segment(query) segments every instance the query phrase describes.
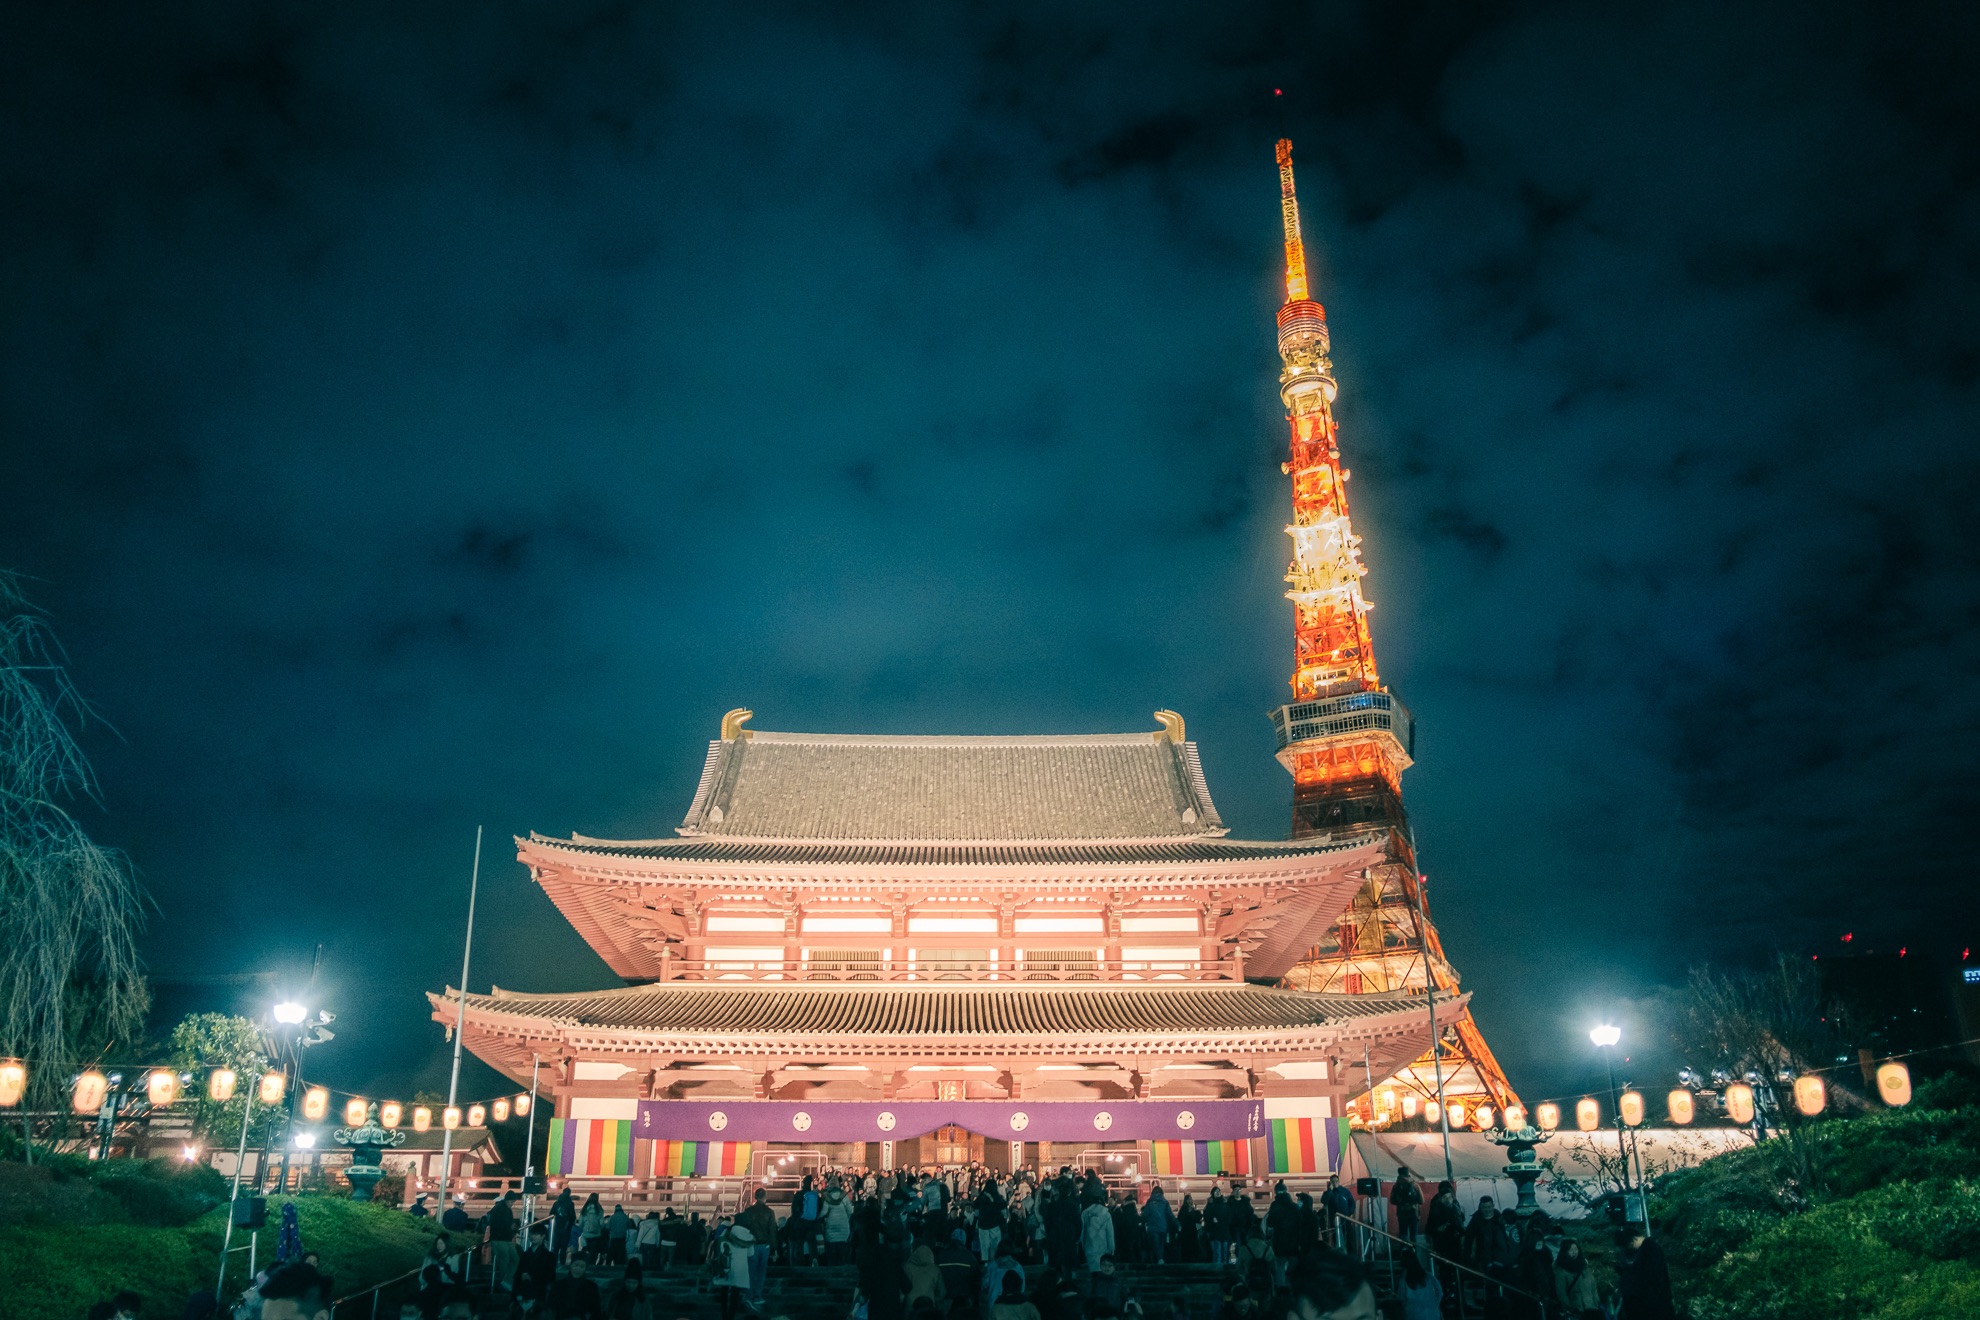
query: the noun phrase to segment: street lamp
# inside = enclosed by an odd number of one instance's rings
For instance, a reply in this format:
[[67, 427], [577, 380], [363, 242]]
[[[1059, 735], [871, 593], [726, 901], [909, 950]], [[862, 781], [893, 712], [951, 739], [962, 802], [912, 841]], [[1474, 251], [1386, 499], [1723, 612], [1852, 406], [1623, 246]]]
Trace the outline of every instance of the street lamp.
[[[271, 1006], [270, 1015], [277, 1026], [270, 1034], [276, 1059], [286, 1061], [287, 1071], [295, 1083], [289, 1087], [283, 1114], [285, 1128], [293, 1134], [298, 1098], [307, 1101], [306, 1112], [313, 1122], [322, 1117], [327, 1101], [327, 1092], [314, 1087], [301, 1097], [301, 1052], [305, 1049], [332, 1040], [336, 1034], [328, 1028], [336, 1015], [326, 1010], [317, 1010], [313, 1015], [307, 1004], [288, 998]], [[286, 1188], [292, 1144], [283, 1145], [277, 1189]], [[264, 1158], [270, 1146], [264, 1143]], [[258, 1170], [257, 1189], [262, 1171]]]
[[[1589, 1034], [1592, 1044], [1603, 1050], [1609, 1077], [1612, 1105], [1618, 1132], [1618, 1150], [1621, 1161], [1626, 1207], [1632, 1191], [1629, 1149], [1625, 1147], [1624, 1132], [1627, 1125], [1623, 1112], [1614, 1069], [1614, 1051], [1621, 1038], [1620, 1027], [1605, 1024], [1594, 1027]], [[1647, 1205], [1641, 1198], [1638, 1188], [1638, 1205], [1642, 1207], [1646, 1236], [1648, 1232]], [[1640, 1096], [1637, 1104], [1640, 1110]]]

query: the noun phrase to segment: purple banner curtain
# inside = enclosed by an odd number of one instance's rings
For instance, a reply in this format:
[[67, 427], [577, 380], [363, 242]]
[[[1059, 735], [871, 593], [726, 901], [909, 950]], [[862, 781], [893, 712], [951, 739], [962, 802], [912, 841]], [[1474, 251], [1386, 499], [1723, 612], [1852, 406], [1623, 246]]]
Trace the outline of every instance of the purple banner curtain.
[[811, 1142], [846, 1142], [906, 1139], [952, 1124], [987, 1137], [1011, 1141], [1234, 1140], [1263, 1135], [1262, 1103], [1247, 1098], [1125, 1101], [881, 1101], [641, 1100], [633, 1134], [640, 1139]]

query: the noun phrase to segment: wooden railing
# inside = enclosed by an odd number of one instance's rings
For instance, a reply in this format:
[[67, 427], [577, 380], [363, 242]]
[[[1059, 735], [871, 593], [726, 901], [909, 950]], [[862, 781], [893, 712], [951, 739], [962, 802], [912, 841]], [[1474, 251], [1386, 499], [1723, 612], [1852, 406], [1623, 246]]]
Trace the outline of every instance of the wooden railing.
[[[558, 1176], [546, 1180], [546, 1191], [535, 1195], [533, 1208], [539, 1218], [566, 1187], [580, 1204], [594, 1192], [606, 1207], [623, 1204], [630, 1212], [674, 1208], [684, 1217], [697, 1212], [710, 1222], [718, 1215], [734, 1214], [754, 1180], [744, 1176], [674, 1177], [652, 1178], [589, 1176]], [[462, 1197], [468, 1214], [478, 1221], [499, 1198], [511, 1191], [522, 1197], [523, 1178], [489, 1176], [451, 1180], [448, 1197]], [[405, 1204], [409, 1206], [419, 1190], [424, 1190], [414, 1180], [406, 1181]]]
[[1234, 960], [1208, 961], [1193, 956], [1158, 960], [1152, 959], [1033, 962], [1007, 959], [961, 960], [911, 960], [900, 958], [858, 962], [842, 960], [819, 964], [800, 959], [767, 961], [669, 958], [662, 961], [660, 980], [774, 980], [827, 982], [940, 982], [995, 981], [1003, 982], [1242, 981], [1242, 965]]

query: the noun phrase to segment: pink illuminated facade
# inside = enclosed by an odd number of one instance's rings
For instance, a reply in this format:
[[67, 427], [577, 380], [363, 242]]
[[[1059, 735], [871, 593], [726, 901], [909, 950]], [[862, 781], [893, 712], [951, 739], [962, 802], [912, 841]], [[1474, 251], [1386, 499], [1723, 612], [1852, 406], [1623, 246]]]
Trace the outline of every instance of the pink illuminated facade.
[[[631, 1124], [603, 1137], [616, 1173], [651, 1174], [674, 1142], [747, 1142], [756, 1161], [802, 1150], [808, 1162], [868, 1164], [1063, 1162], [1106, 1152], [1188, 1171], [1203, 1159], [1293, 1174], [1324, 1174], [1346, 1098], [1421, 1054], [1430, 1036], [1429, 1008], [1420, 996], [1314, 994], [1277, 985], [1384, 860], [1380, 840], [1237, 841], [1226, 836], [1180, 716], [1160, 711], [1154, 732], [1080, 737], [857, 737], [758, 732], [735, 711], [710, 747], [697, 793], [674, 837], [648, 840], [519, 838], [517, 855], [564, 915], [629, 986], [595, 993], [469, 995], [466, 1046], [522, 1085], [536, 1066], [573, 1143], [596, 1138], [586, 1124]], [[432, 997], [436, 1019], [452, 1024], [458, 1003], [453, 991]], [[1462, 998], [1438, 1003], [1443, 1022], [1456, 1020]]]

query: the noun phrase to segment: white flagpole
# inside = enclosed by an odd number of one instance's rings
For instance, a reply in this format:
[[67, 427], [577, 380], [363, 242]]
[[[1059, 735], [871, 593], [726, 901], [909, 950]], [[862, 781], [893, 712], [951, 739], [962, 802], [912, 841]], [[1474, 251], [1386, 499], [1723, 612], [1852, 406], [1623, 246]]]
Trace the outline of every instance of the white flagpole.
[[[456, 1107], [459, 1076], [461, 1065], [465, 1010], [480, 856], [482, 848], [482, 827], [478, 826], [473, 862], [456, 1025], [454, 1033], [452, 1067], [447, 1105], [450, 1109]], [[438, 1192], [439, 1212], [443, 1217], [448, 1207], [448, 1185], [452, 1130], [443, 1125], [443, 1143]]]
[[[536, 1171], [533, 1161], [533, 1136], [537, 1109], [538, 1077], [540, 1070], [540, 1055], [533, 1053], [530, 1109], [525, 1148], [525, 1187]], [[524, 1240], [527, 1248], [536, 1198], [534, 1193], [526, 1192], [524, 1199]]]

